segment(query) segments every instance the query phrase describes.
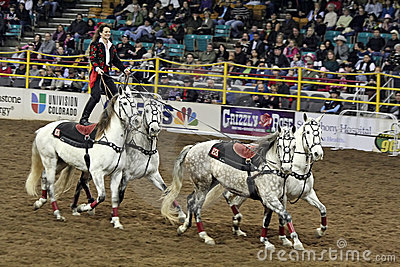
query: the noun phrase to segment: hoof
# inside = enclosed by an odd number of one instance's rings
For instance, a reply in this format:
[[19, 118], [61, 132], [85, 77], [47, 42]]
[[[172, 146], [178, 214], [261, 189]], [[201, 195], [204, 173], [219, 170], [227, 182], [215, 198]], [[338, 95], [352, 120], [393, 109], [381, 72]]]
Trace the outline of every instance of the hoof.
[[304, 245], [303, 247], [302, 243], [298, 242], [299, 243], [295, 243], [293, 247], [295, 250], [303, 251], [304, 249]]
[[208, 245], [215, 245], [215, 241], [211, 238], [207, 239], [206, 238], [205, 243]]
[[322, 235], [323, 237], [325, 233], [326, 232], [321, 229], [321, 228], [317, 228], [315, 232], [315, 236], [318, 238], [322, 237]]
[[120, 223], [119, 218], [120, 217], [112, 217], [111, 221], [109, 222], [113, 224], [114, 224], [114, 228], [116, 229], [120, 229], [122, 230], [124, 229], [122, 224]]
[[279, 238], [282, 242], [282, 245], [286, 247], [292, 247], [293, 245], [291, 241], [285, 236], [279, 236]]
[[178, 227], [177, 231], [178, 235], [181, 235], [187, 230], [185, 226], [184, 228], [184, 225], [182, 225]]
[[33, 203], [34, 210], [36, 210], [42, 207], [47, 201], [47, 199], [40, 198], [39, 200], [35, 201], [34, 205]]
[[234, 232], [234, 235], [238, 236], [242, 236], [246, 237], [248, 235], [240, 229], [232, 231]]
[[76, 208], [72, 210], [72, 215], [75, 216], [80, 216], [81, 215], [77, 210]]
[[264, 242], [265, 250], [273, 251], [275, 250], [275, 246], [267, 240], [265, 238]]
[[95, 209], [91, 209], [93, 210], [89, 210], [87, 213], [92, 216], [95, 215]]
[[57, 219], [58, 221], [62, 221], [62, 222], [66, 221], [65, 217], [61, 216], [58, 216]]

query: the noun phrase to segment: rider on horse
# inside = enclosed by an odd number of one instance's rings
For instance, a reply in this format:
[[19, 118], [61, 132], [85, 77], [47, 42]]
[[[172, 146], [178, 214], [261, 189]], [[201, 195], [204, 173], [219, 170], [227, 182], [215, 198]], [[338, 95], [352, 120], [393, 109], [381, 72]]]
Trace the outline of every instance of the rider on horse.
[[91, 113], [96, 105], [99, 101], [101, 96], [101, 84], [103, 85], [103, 89], [108, 97], [111, 99], [118, 91], [113, 79], [108, 75], [113, 63], [121, 72], [130, 73], [129, 69], [125, 67], [118, 57], [116, 49], [110, 40], [111, 34], [111, 29], [109, 25], [102, 23], [97, 29], [90, 46], [90, 60], [92, 67], [90, 72], [89, 83], [91, 90], [91, 95], [85, 107], [80, 120], [80, 124], [85, 125], [91, 124], [88, 122]]

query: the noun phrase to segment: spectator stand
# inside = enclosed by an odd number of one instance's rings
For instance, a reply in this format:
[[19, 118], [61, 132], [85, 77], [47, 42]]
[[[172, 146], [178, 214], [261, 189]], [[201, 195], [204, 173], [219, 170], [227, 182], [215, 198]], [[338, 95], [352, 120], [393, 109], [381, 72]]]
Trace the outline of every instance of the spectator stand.
[[[239, 65], [229, 62], [195, 65], [196, 64], [187, 65], [159, 58], [142, 60], [131, 60], [127, 62], [138, 62], [140, 67], [134, 66], [132, 71], [152, 74], [145, 84], [140, 84], [154, 89], [156, 93], [161, 86], [160, 81], [160, 75], [167, 74], [171, 77], [171, 85], [161, 85], [167, 88], [177, 88], [183, 90], [195, 90], [199, 94], [206, 92], [212, 92], [220, 104], [233, 103], [228, 100], [232, 95], [243, 96], [261, 95], [267, 97], [279, 97], [291, 100], [291, 105], [283, 106], [282, 108], [298, 110], [307, 110], [318, 111], [314, 103], [321, 103], [326, 100], [340, 101], [352, 105], [358, 103], [368, 107], [373, 107], [374, 111], [379, 112], [380, 108], [399, 104], [386, 103], [387, 98], [385, 92], [392, 93], [400, 89], [391, 87], [391, 83], [383, 84], [385, 78], [400, 79], [400, 76], [390, 75], [382, 73], [362, 73], [362, 76], [369, 77], [376, 82], [372, 84], [353, 79], [342, 79], [312, 78], [302, 79], [302, 69], [308, 70], [300, 67], [294, 68], [282, 68], [278, 70], [281, 74], [278, 78], [268, 74], [245, 73], [236, 71], [246, 69], [261, 69], [256, 67]], [[72, 56], [56, 56], [63, 61], [53, 61], [54, 55], [42, 54], [27, 50], [16, 53], [23, 56], [13, 58], [2, 56], [6, 54], [10, 56], [10, 52], [1, 52], [2, 58], [0, 62], [6, 62], [15, 69], [14, 73], [0, 73], [3, 76], [14, 81], [19, 78], [24, 82], [17, 81], [18, 86], [31, 88], [33, 79], [72, 81], [87, 83], [87, 72], [89, 67], [87, 62], [76, 62], [83, 59], [84, 55]], [[80, 69], [86, 72], [85, 78], [73, 78], [38, 75], [31, 75], [32, 66], [64, 69]], [[321, 87], [332, 86], [350, 88], [354, 88], [357, 94], [343, 94], [341, 99], [325, 98], [326, 92], [316, 91], [303, 91], [303, 84], [311, 84]], [[287, 83], [289, 81], [295, 85], [297, 90], [293, 89], [287, 94], [272, 93], [268, 91], [273, 84], [278, 82]], [[285, 72], [295, 69], [300, 74], [296, 77], [287, 77]], [[257, 83], [266, 85], [267, 90], [259, 92], [255, 90]], [[147, 61], [151, 66], [154, 62], [153, 69], [141, 69], [140, 65]], [[25, 71], [17, 73], [17, 65], [26, 65]], [[343, 73], [347, 77], [358, 77], [360, 73]], [[188, 77], [192, 82], [192, 86], [186, 86], [182, 83]], [[215, 89], [206, 86], [209, 80], [214, 80]], [[4, 82], [8, 79], [1, 79], [1, 85], [7, 86], [12, 85]], [[263, 70], [278, 71], [276, 68], [262, 68]], [[38, 55], [48, 58], [41, 60], [34, 57]], [[161, 64], [169, 67], [160, 69]], [[372, 93], [361, 95], [363, 91]], [[132, 82], [131, 85], [139, 85], [139, 83]], [[323, 72], [319, 70], [312, 70], [321, 73]], [[235, 71], [227, 71], [234, 68]], [[236, 85], [233, 81], [239, 81]], [[329, 74], [334, 72], [324, 72]]]

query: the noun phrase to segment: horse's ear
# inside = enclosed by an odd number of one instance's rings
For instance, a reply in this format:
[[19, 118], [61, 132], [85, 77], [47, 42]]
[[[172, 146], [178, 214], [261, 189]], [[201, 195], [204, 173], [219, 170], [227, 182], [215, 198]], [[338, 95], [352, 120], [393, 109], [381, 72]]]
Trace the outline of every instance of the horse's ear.
[[122, 86], [118, 86], [118, 93], [121, 97], [123, 94]]
[[324, 114], [320, 115], [318, 118], [314, 119], [316, 120], [316, 122], [320, 123], [321, 119], [323, 118]]
[[296, 132], [296, 127], [293, 125], [291, 129], [293, 134]]
[[282, 129], [279, 123], [278, 126], [278, 132], [281, 133], [282, 131]]
[[306, 113], [305, 112], [303, 116], [304, 122], [306, 122], [308, 118]]

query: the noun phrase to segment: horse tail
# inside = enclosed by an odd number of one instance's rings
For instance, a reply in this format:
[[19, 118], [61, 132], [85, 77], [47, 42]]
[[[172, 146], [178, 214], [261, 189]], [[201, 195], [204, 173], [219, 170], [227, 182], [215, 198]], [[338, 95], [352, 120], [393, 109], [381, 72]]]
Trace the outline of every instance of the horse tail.
[[33, 196], [37, 196], [37, 193], [36, 188], [39, 181], [41, 179], [42, 173], [44, 169], [40, 155], [36, 145], [36, 140], [33, 142], [32, 149], [31, 167], [29, 175], [26, 181], [25, 187], [28, 194], [29, 195]]
[[194, 145], [189, 145], [184, 147], [180, 154], [175, 162], [173, 172], [173, 180], [171, 185], [166, 190], [167, 194], [163, 198], [161, 209], [161, 214], [172, 223], [177, 222], [178, 218], [173, 215], [177, 212], [172, 208], [172, 203], [178, 196], [182, 186], [183, 176], [183, 170], [184, 172], [183, 164], [187, 155], [189, 151]]
[[224, 193], [225, 189], [221, 184], [218, 184], [207, 193], [206, 198], [203, 204], [203, 209], [207, 207], [217, 199]]
[[73, 186], [74, 182], [74, 181], [72, 178], [72, 177], [74, 173], [74, 167], [70, 166], [68, 166], [62, 170], [59, 177], [54, 186], [55, 188], [55, 195], [57, 199], [61, 194], [62, 194], [66, 192]]

